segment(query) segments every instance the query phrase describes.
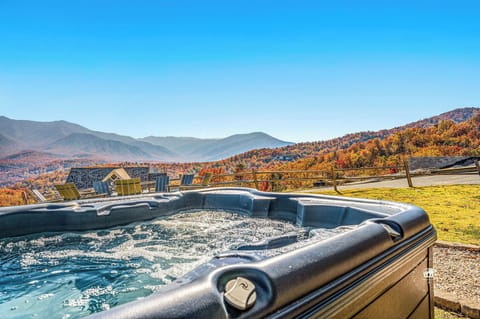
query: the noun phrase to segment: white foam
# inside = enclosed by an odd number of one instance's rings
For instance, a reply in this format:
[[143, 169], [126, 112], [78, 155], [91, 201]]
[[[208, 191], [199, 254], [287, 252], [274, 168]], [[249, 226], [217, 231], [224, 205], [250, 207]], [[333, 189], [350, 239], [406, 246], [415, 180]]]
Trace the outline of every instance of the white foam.
[[37, 297], [38, 300], [42, 300], [53, 297], [55, 295], [52, 293], [46, 293], [48, 294], [43, 294]]
[[[231, 213], [206, 211], [179, 214], [145, 223], [135, 224], [106, 230], [81, 233], [69, 233], [41, 236], [34, 236], [12, 240], [0, 241], [0, 258], [5, 255], [14, 256], [18, 259], [18, 267], [30, 276], [19, 279], [11, 285], [29, 287], [30, 291], [19, 292], [22, 296], [0, 305], [0, 312], [17, 306], [22, 298], [34, 300], [27, 308], [15, 309], [17, 316], [21, 313], [26, 317], [39, 313], [41, 318], [50, 319], [48, 315], [52, 311], [64, 314], [68, 319], [80, 318], [89, 314], [90, 309], [107, 309], [114, 304], [120, 304], [147, 296], [209, 260], [216, 254], [223, 251], [234, 249], [238, 246], [293, 232], [304, 235], [306, 230], [284, 222], [265, 219], [254, 219]], [[11, 268], [13, 276], [17, 269]]]

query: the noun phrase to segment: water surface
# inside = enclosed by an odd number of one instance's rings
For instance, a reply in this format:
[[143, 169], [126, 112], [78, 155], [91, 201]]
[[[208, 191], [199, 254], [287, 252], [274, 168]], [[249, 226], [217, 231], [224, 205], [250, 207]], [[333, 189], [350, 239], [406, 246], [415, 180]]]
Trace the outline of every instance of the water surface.
[[287, 222], [265, 219], [251, 218], [234, 213], [205, 211], [197, 211], [105, 230], [76, 233], [47, 233], [0, 240], [0, 316], [6, 319], [19, 318], [55, 319], [78, 318], [147, 296], [210, 259], [217, 253], [265, 239], [269, 237], [295, 232], [304, 237], [307, 230]]

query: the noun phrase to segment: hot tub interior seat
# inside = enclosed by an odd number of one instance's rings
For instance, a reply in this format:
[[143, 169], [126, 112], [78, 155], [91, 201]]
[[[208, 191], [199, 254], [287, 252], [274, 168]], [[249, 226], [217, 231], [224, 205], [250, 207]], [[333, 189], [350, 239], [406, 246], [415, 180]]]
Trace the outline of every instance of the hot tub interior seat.
[[4, 237], [49, 231], [69, 231], [107, 228], [139, 221], [150, 220], [155, 218], [193, 209], [220, 209], [243, 213], [253, 217], [258, 217], [288, 220], [300, 226], [319, 228], [333, 228], [344, 225], [357, 225], [369, 219], [376, 218], [384, 218], [403, 210], [397, 206], [379, 202], [363, 202], [359, 200], [341, 200], [330, 197], [323, 197], [303, 195], [295, 196], [284, 194], [270, 196], [266, 193], [255, 192], [242, 189], [220, 189], [156, 195], [144, 197], [132, 197], [112, 199], [86, 200], [61, 204], [44, 204], [2, 209], [0, 213], [2, 220], [0, 227], [0, 236]]

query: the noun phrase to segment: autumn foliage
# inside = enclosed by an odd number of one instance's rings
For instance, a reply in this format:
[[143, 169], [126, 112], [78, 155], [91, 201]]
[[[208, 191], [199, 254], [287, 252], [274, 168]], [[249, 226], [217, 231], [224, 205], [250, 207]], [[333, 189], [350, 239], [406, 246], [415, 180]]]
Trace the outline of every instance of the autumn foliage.
[[16, 189], [0, 188], [0, 206], [7, 206], [22, 205], [34, 203], [33, 199], [24, 196], [28, 192], [24, 189]]
[[[276, 149], [257, 149], [215, 162], [195, 163], [151, 163], [145, 164], [167, 174], [173, 178], [177, 178], [181, 174], [193, 173], [202, 177], [208, 171], [214, 175], [233, 174], [240, 179], [253, 170], [259, 171], [278, 170], [323, 170], [329, 172], [333, 166], [340, 168], [382, 167], [393, 167], [401, 165], [404, 159], [410, 156], [480, 156], [480, 114], [478, 114], [466, 121], [457, 124], [450, 120], [442, 120], [435, 125], [429, 126], [423, 123], [417, 127], [408, 126], [402, 129], [387, 130], [376, 132], [361, 132], [326, 141], [300, 143]], [[18, 185], [27, 188], [37, 188], [44, 192], [50, 191], [53, 184], [64, 182], [67, 175], [66, 171], [59, 170], [33, 178], [28, 179]], [[0, 196], [0, 205], [15, 205], [20, 203], [18, 194], [15, 190], [1, 189]], [[271, 183], [260, 183], [259, 188], [270, 191], [275, 185]], [[224, 176], [215, 181], [224, 181]], [[270, 175], [269, 179], [279, 178]], [[139, 163], [125, 163], [129, 165]], [[391, 168], [390, 173], [395, 171]]]

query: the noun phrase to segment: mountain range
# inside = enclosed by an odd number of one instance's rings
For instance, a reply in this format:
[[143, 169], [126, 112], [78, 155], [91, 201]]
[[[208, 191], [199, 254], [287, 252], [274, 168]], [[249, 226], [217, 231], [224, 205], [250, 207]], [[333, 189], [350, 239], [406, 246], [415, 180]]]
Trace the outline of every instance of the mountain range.
[[235, 135], [222, 139], [202, 139], [190, 137], [157, 137], [153, 136], [137, 139], [126, 136], [89, 130], [79, 125], [63, 121], [49, 122], [19, 121], [0, 116], [0, 187], [8, 187], [17, 183], [33, 183], [39, 187], [56, 182], [63, 182], [69, 167], [82, 167], [100, 164], [109, 165], [115, 162], [155, 162], [150, 164], [174, 177], [186, 171], [197, 172], [201, 169], [210, 169], [230, 173], [236, 170], [239, 164], [251, 169], [287, 170], [310, 169], [321, 170], [331, 166], [334, 159], [339, 167], [374, 166], [396, 165], [396, 161], [408, 151], [409, 156], [435, 156], [478, 155], [480, 148], [480, 108], [458, 108], [457, 109], [418, 121], [390, 129], [352, 133], [326, 141], [305, 142], [296, 144], [280, 141], [263, 133], [256, 133]]
[[121, 135], [91, 130], [80, 125], [64, 121], [42, 122], [10, 119], [4, 116], [0, 116], [0, 159], [18, 153], [36, 151], [60, 158], [92, 158], [105, 161], [150, 161], [189, 162], [215, 161], [254, 149], [280, 147], [293, 144], [275, 138], [265, 133], [259, 132], [233, 135], [225, 138], [215, 139], [204, 139], [189, 137], [159, 137], [151, 136], [139, 139]]

